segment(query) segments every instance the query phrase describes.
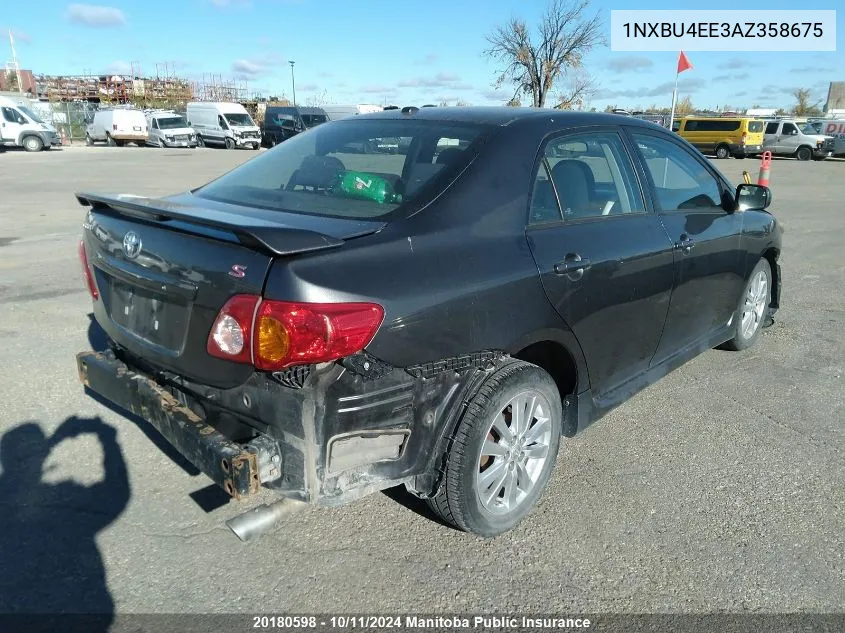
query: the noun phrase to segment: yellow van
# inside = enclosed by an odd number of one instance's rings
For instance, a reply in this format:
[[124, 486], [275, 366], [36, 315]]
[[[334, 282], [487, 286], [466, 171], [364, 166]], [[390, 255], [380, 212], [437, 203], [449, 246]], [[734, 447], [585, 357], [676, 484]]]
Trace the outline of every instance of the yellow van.
[[675, 122], [672, 129], [703, 153], [715, 154], [717, 158], [723, 159], [732, 156], [739, 158], [761, 154], [763, 145], [765, 122], [758, 119], [743, 117], [686, 117]]

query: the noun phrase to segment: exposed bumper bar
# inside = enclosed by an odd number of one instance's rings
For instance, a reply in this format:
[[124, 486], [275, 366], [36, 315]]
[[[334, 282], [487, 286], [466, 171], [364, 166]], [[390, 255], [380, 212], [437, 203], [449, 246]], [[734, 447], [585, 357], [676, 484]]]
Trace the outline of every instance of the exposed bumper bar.
[[279, 479], [281, 471], [281, 455], [276, 444], [264, 435], [245, 445], [229, 440], [190, 409], [180, 404], [174, 396], [148, 377], [133, 371], [118, 359], [106, 354], [83, 351], [76, 356], [80, 379], [84, 385], [113, 403], [141, 417], [152, 425], [189, 461], [238, 501], [257, 494], [262, 483]]

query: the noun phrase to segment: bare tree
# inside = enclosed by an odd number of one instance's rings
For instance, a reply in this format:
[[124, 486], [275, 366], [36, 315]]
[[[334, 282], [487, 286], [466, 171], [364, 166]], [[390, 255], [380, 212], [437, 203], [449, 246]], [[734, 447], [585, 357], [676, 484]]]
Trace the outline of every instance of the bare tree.
[[689, 95], [687, 95], [676, 102], [675, 112], [676, 116], [683, 115], [687, 115], [693, 113], [695, 109]]
[[570, 110], [575, 109], [583, 109], [597, 90], [596, 84], [590, 77], [583, 73], [575, 73], [570, 79], [568, 89], [564, 92], [560, 92], [556, 95], [558, 103], [554, 106], [558, 109]]
[[505, 104], [506, 106], [511, 107], [521, 107], [521, 103], [519, 98], [514, 97]]
[[330, 101], [327, 90], [323, 89], [322, 93], [316, 93], [310, 96], [308, 100], [308, 105], [311, 107], [319, 107], [326, 104]]
[[469, 103], [461, 99], [458, 99], [455, 104], [456, 107], [465, 107], [470, 105]]
[[808, 89], [797, 89], [792, 93], [796, 100], [796, 104], [793, 109], [793, 113], [797, 116], [819, 116], [823, 113], [820, 107], [820, 100], [813, 104], [810, 103], [811, 91]]
[[515, 86], [514, 99], [521, 94], [531, 95], [533, 107], [544, 107], [547, 95], [561, 75], [582, 71], [584, 56], [595, 48], [606, 44], [600, 14], [586, 15], [591, 0], [551, 0], [541, 20], [534, 39], [523, 19], [513, 17], [506, 25], [497, 27], [487, 39], [490, 46], [483, 54], [505, 64], [494, 85], [499, 88], [507, 81]]

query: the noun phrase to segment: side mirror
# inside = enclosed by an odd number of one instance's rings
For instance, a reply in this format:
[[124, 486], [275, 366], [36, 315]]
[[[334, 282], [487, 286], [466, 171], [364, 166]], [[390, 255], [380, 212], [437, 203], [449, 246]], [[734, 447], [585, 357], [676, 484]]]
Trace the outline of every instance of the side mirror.
[[791, 132], [791, 135], [797, 135], [799, 134], [798, 130], [793, 129]]
[[735, 203], [735, 211], [756, 210], [764, 210], [770, 206], [772, 198], [771, 190], [766, 186], [742, 183], [736, 188]]

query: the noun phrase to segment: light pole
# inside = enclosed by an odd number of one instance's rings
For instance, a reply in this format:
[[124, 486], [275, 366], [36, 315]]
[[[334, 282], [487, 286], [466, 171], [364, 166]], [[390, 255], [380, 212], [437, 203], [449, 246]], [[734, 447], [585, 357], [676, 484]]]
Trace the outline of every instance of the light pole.
[[292, 93], [293, 101], [293, 105], [296, 106], [295, 88], [294, 69], [295, 61], [289, 61], [291, 68]]

